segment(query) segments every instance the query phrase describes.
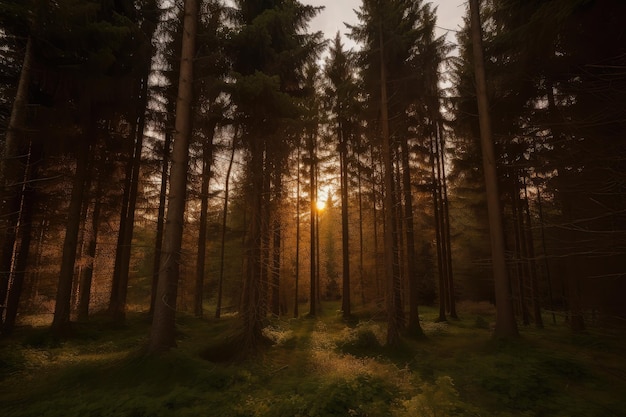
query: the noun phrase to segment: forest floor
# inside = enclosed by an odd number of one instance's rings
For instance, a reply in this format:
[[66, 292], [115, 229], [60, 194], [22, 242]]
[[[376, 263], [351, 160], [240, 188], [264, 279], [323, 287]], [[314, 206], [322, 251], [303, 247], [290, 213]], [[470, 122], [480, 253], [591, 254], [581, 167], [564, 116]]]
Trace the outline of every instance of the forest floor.
[[419, 340], [405, 339], [395, 348], [384, 346], [385, 322], [379, 317], [360, 310], [349, 323], [341, 319], [334, 304], [327, 304], [321, 317], [275, 320], [265, 332], [275, 343], [253, 358], [235, 362], [211, 362], [211, 353], [238, 324], [236, 317], [203, 320], [181, 315], [178, 321], [178, 347], [163, 355], [148, 357], [141, 353], [150, 327], [146, 314], [131, 315], [124, 327], [113, 327], [102, 317], [76, 327], [74, 338], [62, 341], [51, 339], [46, 327], [23, 326], [10, 337], [0, 340], [0, 414], [6, 417], [29, 416], [97, 417], [102, 416], [154, 417], [179, 416], [259, 417], [394, 416], [399, 417], [498, 416], [626, 417], [626, 335], [623, 329], [594, 326], [582, 334], [573, 335], [562, 323], [555, 325], [546, 314], [546, 328], [522, 327], [519, 341], [494, 340], [489, 326], [494, 320], [492, 308], [482, 304], [467, 304], [460, 307], [460, 319], [436, 324], [437, 311], [422, 307], [421, 316], [426, 338]]

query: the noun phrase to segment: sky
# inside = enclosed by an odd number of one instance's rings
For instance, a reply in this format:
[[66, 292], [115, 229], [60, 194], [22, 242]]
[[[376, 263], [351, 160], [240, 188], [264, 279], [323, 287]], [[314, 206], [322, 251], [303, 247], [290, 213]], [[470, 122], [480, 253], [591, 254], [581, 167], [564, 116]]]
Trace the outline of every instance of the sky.
[[[343, 23], [356, 24], [357, 20], [354, 10], [359, 8], [361, 4], [361, 0], [301, 0], [301, 3], [316, 6], [326, 6], [311, 22], [310, 27], [311, 31], [320, 31], [324, 32], [326, 38], [334, 39], [336, 32], [340, 31], [343, 36], [345, 46], [349, 49], [355, 47], [354, 43], [344, 35], [348, 31]], [[447, 29], [458, 30], [462, 22], [462, 18], [465, 11], [465, 6], [466, 0], [431, 0], [432, 5], [438, 8], [437, 14], [438, 36], [447, 33], [443, 28]], [[454, 43], [456, 39], [453, 32], [450, 32], [447, 38], [448, 42]]]

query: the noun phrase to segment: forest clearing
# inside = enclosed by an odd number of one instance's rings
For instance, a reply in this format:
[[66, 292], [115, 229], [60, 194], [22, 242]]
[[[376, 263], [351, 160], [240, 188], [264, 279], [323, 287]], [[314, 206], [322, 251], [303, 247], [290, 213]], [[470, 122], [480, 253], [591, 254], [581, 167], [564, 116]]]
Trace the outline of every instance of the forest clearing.
[[401, 416], [412, 417], [484, 416], [619, 417], [626, 415], [626, 360], [623, 354], [626, 338], [624, 331], [610, 331], [600, 326], [583, 334], [574, 335], [562, 323], [539, 329], [525, 326], [518, 341], [495, 340], [491, 337], [494, 309], [486, 303], [463, 303], [460, 307], [461, 319], [436, 324], [437, 310], [425, 308], [421, 314], [425, 337], [418, 340], [406, 338], [398, 348], [385, 347], [383, 312], [359, 311], [349, 324], [337, 312], [338, 303], [325, 303], [321, 317], [275, 320], [265, 329], [273, 344], [254, 357], [243, 360], [228, 359], [223, 344], [237, 323], [234, 317], [204, 320], [185, 315], [179, 319], [176, 349], [157, 357], [145, 357], [141, 352], [147, 340], [148, 322], [146, 315], [134, 314], [123, 328], [112, 328], [101, 318], [77, 328], [73, 340], [55, 341], [45, 326], [24, 327], [0, 344], [0, 401], [4, 417], [56, 416], [69, 417], [129, 416], [160, 417], [174, 416], [259, 417]]

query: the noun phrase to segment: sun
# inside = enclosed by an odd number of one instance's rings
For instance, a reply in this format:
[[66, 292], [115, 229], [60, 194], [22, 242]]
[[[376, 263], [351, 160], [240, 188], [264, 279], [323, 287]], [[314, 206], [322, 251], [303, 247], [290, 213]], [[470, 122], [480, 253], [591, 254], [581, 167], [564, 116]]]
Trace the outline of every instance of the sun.
[[318, 211], [321, 211], [325, 209], [326, 203], [322, 200], [317, 200], [316, 203], [316, 207]]

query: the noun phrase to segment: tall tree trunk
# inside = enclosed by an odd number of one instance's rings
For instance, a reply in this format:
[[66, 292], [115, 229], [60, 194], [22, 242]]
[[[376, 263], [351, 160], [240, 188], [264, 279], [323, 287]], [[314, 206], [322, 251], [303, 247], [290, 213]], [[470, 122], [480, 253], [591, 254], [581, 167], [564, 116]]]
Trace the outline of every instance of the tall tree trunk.
[[441, 214], [443, 221], [443, 233], [445, 244], [447, 279], [448, 302], [450, 317], [457, 319], [458, 315], [456, 309], [456, 303], [453, 271], [452, 264], [451, 234], [449, 210], [449, 202], [447, 188], [446, 161], [445, 160], [445, 140], [444, 131], [441, 120], [437, 123], [439, 142], [439, 154], [441, 162], [441, 173], [442, 201], [443, 210]]
[[213, 156], [213, 141], [215, 126], [211, 125], [208, 130], [208, 136], [203, 143], [203, 156], [202, 179], [200, 198], [201, 198], [200, 223], [198, 237], [198, 244], [196, 266], [196, 276], [194, 298], [194, 313], [196, 317], [202, 317], [203, 313], [203, 302], [204, 280], [206, 260], [207, 219], [208, 215], [209, 186], [211, 174], [211, 167]]
[[218, 281], [217, 297], [217, 301], [215, 314], [215, 318], [219, 319], [221, 315], [221, 311], [223, 291], [224, 270], [225, 260], [225, 243], [227, 219], [228, 212], [229, 192], [230, 177], [234, 160], [236, 145], [236, 137], [237, 133], [234, 133], [231, 154], [225, 180], [224, 199], [224, 203], [222, 215], [220, 257], [220, 269]]
[[397, 314], [397, 298], [396, 293], [401, 289], [397, 288], [394, 263], [397, 251], [396, 242], [394, 238], [396, 226], [395, 222], [393, 194], [394, 184], [390, 133], [389, 124], [386, 71], [385, 67], [384, 42], [382, 30], [382, 25], [380, 25], [379, 32], [380, 58], [381, 69], [380, 73], [381, 89], [381, 114], [382, 136], [382, 155], [384, 163], [384, 202], [385, 206], [384, 237], [384, 251], [386, 286], [387, 327], [387, 344], [391, 346], [395, 345], [399, 342], [401, 322]]
[[250, 152], [251, 185], [249, 202], [250, 206], [250, 216], [246, 246], [246, 256], [247, 260], [242, 298], [242, 314], [243, 324], [242, 342], [245, 349], [255, 349], [262, 336], [262, 324], [264, 317], [261, 311], [261, 305], [263, 301], [262, 290], [262, 267], [261, 263], [262, 255], [263, 187], [264, 183], [263, 174], [263, 151], [264, 147], [258, 138], [252, 140]]
[[94, 206], [91, 215], [91, 228], [88, 238], [86, 250], [86, 255], [88, 259], [88, 263], [82, 268], [80, 276], [80, 293], [78, 309], [78, 321], [87, 321], [89, 316], [89, 308], [91, 296], [91, 288], [96, 254], [98, 233], [101, 208], [101, 179], [99, 178], [96, 188]]
[[271, 290], [272, 296], [271, 313], [277, 317], [281, 315], [280, 290], [281, 243], [282, 227], [280, 206], [282, 198], [282, 175], [280, 171], [280, 167], [274, 165], [274, 185], [273, 189], [274, 199], [274, 213], [272, 223], [272, 267]]
[[199, 9], [197, 0], [185, 0], [181, 62], [176, 110], [175, 135], [172, 154], [172, 163], [168, 201], [167, 217], [164, 234], [164, 251], [159, 273], [159, 277], [148, 349], [149, 353], [154, 353], [165, 350], [175, 346], [175, 318], [184, 218], [189, 150], [192, 129], [193, 61], [195, 54], [195, 44]]
[[413, 201], [411, 189], [411, 180], [409, 158], [409, 149], [406, 135], [400, 139], [401, 153], [402, 173], [404, 205], [404, 217], [406, 224], [405, 228], [406, 238], [407, 261], [408, 273], [409, 295], [409, 313], [407, 329], [407, 333], [412, 337], [423, 336], [423, 331], [420, 325], [419, 320], [418, 304], [419, 300], [419, 279], [417, 265], [417, 254], [415, 248]]
[[317, 197], [316, 192], [317, 186], [316, 181], [316, 146], [314, 133], [309, 133], [309, 140], [310, 174], [309, 182], [310, 186], [309, 196], [310, 200], [310, 301], [309, 316], [317, 316], [317, 287], [316, 283], [317, 271], [316, 248], [316, 201]]
[[163, 236], [166, 204], [168, 175], [170, 158], [170, 150], [172, 138], [172, 133], [166, 132], [165, 137], [162, 160], [161, 182], [159, 196], [159, 205], [157, 217], [157, 222], [154, 255], [151, 295], [150, 313], [153, 314], [156, 295], [162, 252]]
[[373, 253], [375, 265], [376, 289], [376, 298], [380, 299], [382, 294], [381, 283], [380, 265], [378, 247], [379, 249], [378, 228], [377, 206], [376, 183], [376, 175], [375, 167], [379, 164], [375, 163], [374, 150], [373, 145], [370, 150], [371, 152], [372, 180], [371, 182], [372, 186], [372, 215], [373, 231], [373, 244], [374, 248]]
[[294, 301], [294, 311], [293, 315], [296, 319], [299, 315], [299, 287], [300, 265], [300, 175], [300, 139], [298, 139], [298, 144], [296, 149], [297, 155], [297, 173], [296, 196], [296, 233], [295, 266], [295, 278]]
[[357, 194], [358, 202], [359, 224], [359, 280], [361, 304], [365, 305], [366, 301], [365, 292], [364, 265], [364, 241], [363, 218], [362, 177], [362, 170], [360, 158], [356, 151], [354, 152], [357, 162]]
[[[72, 284], [73, 280], [77, 249], [77, 241], [81, 220], [81, 210], [84, 198], [86, 178], [88, 174], [88, 157], [90, 148], [89, 143], [92, 138], [83, 138], [80, 147], [79, 152], [76, 157], [76, 168], [73, 183], [68, 212], [68, 217], [65, 234], [59, 279], [58, 283], [54, 316], [51, 328], [55, 335], [60, 336], [67, 333], [70, 329], [70, 317]], [[93, 133], [92, 128], [89, 133]]]
[[350, 278], [349, 238], [348, 196], [348, 170], [347, 145], [346, 134], [340, 121], [338, 131], [340, 138], [340, 167], [341, 189], [341, 208], [342, 230], [342, 307], [343, 317], [347, 318], [351, 315]]
[[12, 332], [16, 321], [24, 283], [29, 258], [32, 229], [32, 220], [36, 202], [36, 191], [31, 182], [37, 177], [37, 172], [36, 165], [40, 162], [41, 152], [40, 145], [31, 143], [31, 147], [29, 154], [23, 188], [19, 224], [19, 229], [20, 239], [13, 270], [13, 281], [8, 294], [6, 305], [6, 315], [2, 331], [3, 334], [8, 334]]
[[122, 244], [117, 249], [121, 254], [119, 257], [119, 266], [117, 266], [117, 272], [118, 276], [114, 276], [114, 280], [117, 280], [117, 287], [112, 291], [111, 304], [109, 310], [113, 317], [114, 321], [124, 321], [125, 319], [132, 244], [137, 196], [138, 198], [138, 190], [145, 125], [145, 115], [148, 97], [148, 81], [149, 67], [142, 72], [144, 72], [141, 80], [139, 101], [138, 102], [136, 128], [134, 131], [135, 139], [135, 145], [130, 163], [130, 181], [126, 183], [129, 187], [128, 198], [128, 204], [123, 209], [121, 216], [125, 217], [124, 226], [120, 231], [122, 235]]
[[2, 196], [0, 210], [0, 239], [2, 243], [0, 249], [0, 325], [2, 325], [5, 302], [9, 288], [10, 274], [12, 267], [14, 248], [18, 221], [22, 187], [18, 185], [24, 177], [24, 166], [19, 157], [20, 149], [25, 142], [24, 137], [24, 130], [26, 126], [28, 98], [33, 54], [31, 37], [27, 41], [24, 58], [15, 99], [13, 104], [4, 143], [4, 147], [0, 161], [0, 183]]
[[442, 232], [440, 216], [441, 216], [439, 199], [440, 198], [437, 173], [436, 172], [436, 154], [434, 132], [432, 132], [430, 139], [430, 149], [431, 171], [433, 210], [435, 225], [435, 237], [437, 257], [438, 282], [439, 304], [439, 316], [436, 321], [441, 322], [447, 321], [446, 312], [446, 300], [447, 294], [445, 282], [444, 254]]
[[526, 178], [528, 177], [526, 172], [523, 178], [524, 196], [524, 202], [523, 207], [525, 214], [525, 218], [526, 222], [525, 227], [526, 243], [527, 247], [526, 252], [528, 256], [528, 267], [530, 271], [531, 289], [531, 294], [533, 310], [534, 321], [536, 328], [543, 328], [543, 320], [542, 316], [539, 289], [539, 284], [535, 254], [533, 234], [532, 233], [532, 226], [529, 202], [528, 190]]
[[261, 258], [260, 262], [261, 282], [261, 297], [259, 305], [259, 314], [262, 322], [266, 318], [269, 308], [270, 255], [271, 229], [270, 231], [271, 220], [270, 199], [272, 187], [270, 163], [267, 152], [267, 143], [265, 143], [265, 148], [262, 175], [262, 184], [261, 193], [262, 197], [261, 210]]
[[481, 144], [487, 199], [490, 234], [497, 315], [494, 336], [499, 337], [518, 337], [518, 330], [513, 311], [510, 283], [506, 267], [504, 235], [501, 210], [499, 197], [496, 161], [492, 132], [485, 74], [480, 17], [479, 0], [470, 0], [471, 22], [477, 97], [478, 102], [481, 137]]
[[524, 249], [523, 222], [523, 217], [521, 211], [520, 204], [518, 174], [514, 169], [511, 175], [511, 193], [513, 217], [513, 228], [515, 243], [515, 268], [517, 275], [517, 279], [520, 311], [522, 315], [522, 322], [524, 326], [530, 325], [530, 320], [527, 303], [526, 290], [526, 284], [528, 276], [526, 265], [526, 254]]
[[544, 220], [543, 207], [540, 189], [538, 185], [536, 188], [537, 192], [537, 201], [539, 214], [539, 218], [541, 230], [541, 238], [543, 253], [544, 265], [546, 273], [546, 277], [548, 289], [549, 305], [551, 312], [553, 324], [557, 324], [556, 318], [554, 301], [552, 283], [549, 263], [547, 249], [545, 233], [545, 224]]

